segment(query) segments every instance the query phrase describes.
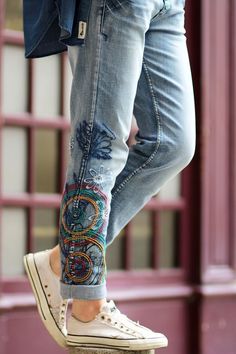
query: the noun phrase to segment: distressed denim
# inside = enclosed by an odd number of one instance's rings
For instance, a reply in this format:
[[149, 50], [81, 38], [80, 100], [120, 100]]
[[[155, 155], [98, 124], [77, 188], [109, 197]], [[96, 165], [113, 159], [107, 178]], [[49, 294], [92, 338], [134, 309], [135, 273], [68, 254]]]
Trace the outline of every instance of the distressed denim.
[[[184, 0], [93, 0], [86, 25], [86, 38], [83, 46], [68, 46], [68, 53], [73, 77], [70, 100], [71, 124], [70, 153], [60, 213], [60, 234], [59, 239], [61, 254], [62, 273], [61, 278], [61, 294], [63, 298], [96, 299], [106, 297], [106, 249], [122, 229], [145, 204], [171, 178], [180, 172], [192, 159], [195, 149], [195, 109], [191, 74], [184, 27]], [[136, 144], [128, 147], [127, 142], [130, 132], [133, 113], [137, 122]]]

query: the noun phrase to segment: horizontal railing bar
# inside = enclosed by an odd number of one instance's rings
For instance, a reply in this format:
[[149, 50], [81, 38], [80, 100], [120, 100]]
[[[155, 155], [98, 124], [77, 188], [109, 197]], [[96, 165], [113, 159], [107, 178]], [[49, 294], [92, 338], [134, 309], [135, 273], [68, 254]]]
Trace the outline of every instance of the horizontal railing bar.
[[69, 121], [66, 120], [64, 116], [57, 116], [52, 119], [50, 118], [52, 117], [44, 117], [43, 119], [39, 117], [35, 118], [35, 116], [34, 116], [29, 113], [23, 113], [25, 114], [9, 115], [2, 115], [2, 125], [7, 126], [19, 126], [30, 127], [41, 128], [62, 129], [69, 129], [70, 125]]
[[[17, 206], [34, 207], [38, 207], [42, 206], [47, 207], [54, 207], [56, 208], [60, 206], [61, 198], [61, 194], [57, 193], [48, 194], [40, 193], [21, 193], [12, 195], [3, 193], [0, 197], [0, 205], [5, 206]], [[152, 198], [145, 206], [144, 209], [147, 210], [167, 210], [171, 211], [178, 210], [182, 210], [185, 204], [182, 199], [178, 200], [167, 200], [165, 201]]]

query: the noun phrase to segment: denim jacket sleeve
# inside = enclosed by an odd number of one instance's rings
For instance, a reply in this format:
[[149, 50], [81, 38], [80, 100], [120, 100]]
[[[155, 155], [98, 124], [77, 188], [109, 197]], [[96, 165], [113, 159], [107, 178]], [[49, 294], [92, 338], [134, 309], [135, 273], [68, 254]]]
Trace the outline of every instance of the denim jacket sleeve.
[[23, 27], [25, 51], [25, 58], [38, 58], [62, 52], [67, 50], [67, 45], [83, 45], [86, 37], [86, 31], [90, 7], [92, 0], [23, 0]]

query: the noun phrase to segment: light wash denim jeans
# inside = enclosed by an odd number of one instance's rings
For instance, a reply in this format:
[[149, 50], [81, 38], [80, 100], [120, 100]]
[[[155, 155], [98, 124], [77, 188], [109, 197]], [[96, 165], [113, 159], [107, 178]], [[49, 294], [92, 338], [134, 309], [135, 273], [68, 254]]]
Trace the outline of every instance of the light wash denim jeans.
[[[167, 181], [181, 171], [192, 159], [195, 149], [195, 113], [192, 81], [186, 42], [184, 23], [184, 0], [93, 0], [90, 10], [85, 46], [68, 46], [68, 54], [73, 76], [70, 101], [71, 121], [70, 155], [60, 214], [60, 244], [62, 268], [61, 283], [61, 294], [63, 298], [98, 299], [106, 297], [106, 264], [105, 260], [106, 246], [110, 244], [128, 222]], [[137, 143], [129, 148], [126, 143], [129, 136], [133, 113], [136, 118], [139, 130], [136, 136]]]

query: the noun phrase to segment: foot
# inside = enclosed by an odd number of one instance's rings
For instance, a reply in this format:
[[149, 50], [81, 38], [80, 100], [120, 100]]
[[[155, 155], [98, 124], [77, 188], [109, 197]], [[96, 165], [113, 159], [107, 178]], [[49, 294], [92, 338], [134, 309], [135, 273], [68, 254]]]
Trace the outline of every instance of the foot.
[[66, 329], [65, 322], [67, 306], [67, 300], [63, 300], [60, 295], [60, 285], [59, 278], [52, 270], [50, 264], [50, 250], [43, 251], [33, 254], [28, 254], [24, 256], [24, 266], [32, 288], [36, 301], [39, 314], [47, 330], [60, 346], [66, 347]]
[[116, 307], [113, 301], [110, 301], [101, 307], [100, 311], [92, 321], [86, 322], [82, 322], [73, 316], [70, 317], [68, 324], [67, 345], [70, 346], [83, 347], [88, 346], [128, 350], [144, 350], [165, 347], [168, 345], [168, 340], [163, 334], [154, 332], [147, 328], [142, 326], [138, 323], [134, 322], [120, 312]]
[[88, 322], [94, 319], [99, 312], [100, 312], [100, 308], [105, 304], [106, 304], [106, 299], [104, 298], [105, 299], [93, 300], [83, 300], [73, 299], [71, 312], [73, 316], [83, 322]]

